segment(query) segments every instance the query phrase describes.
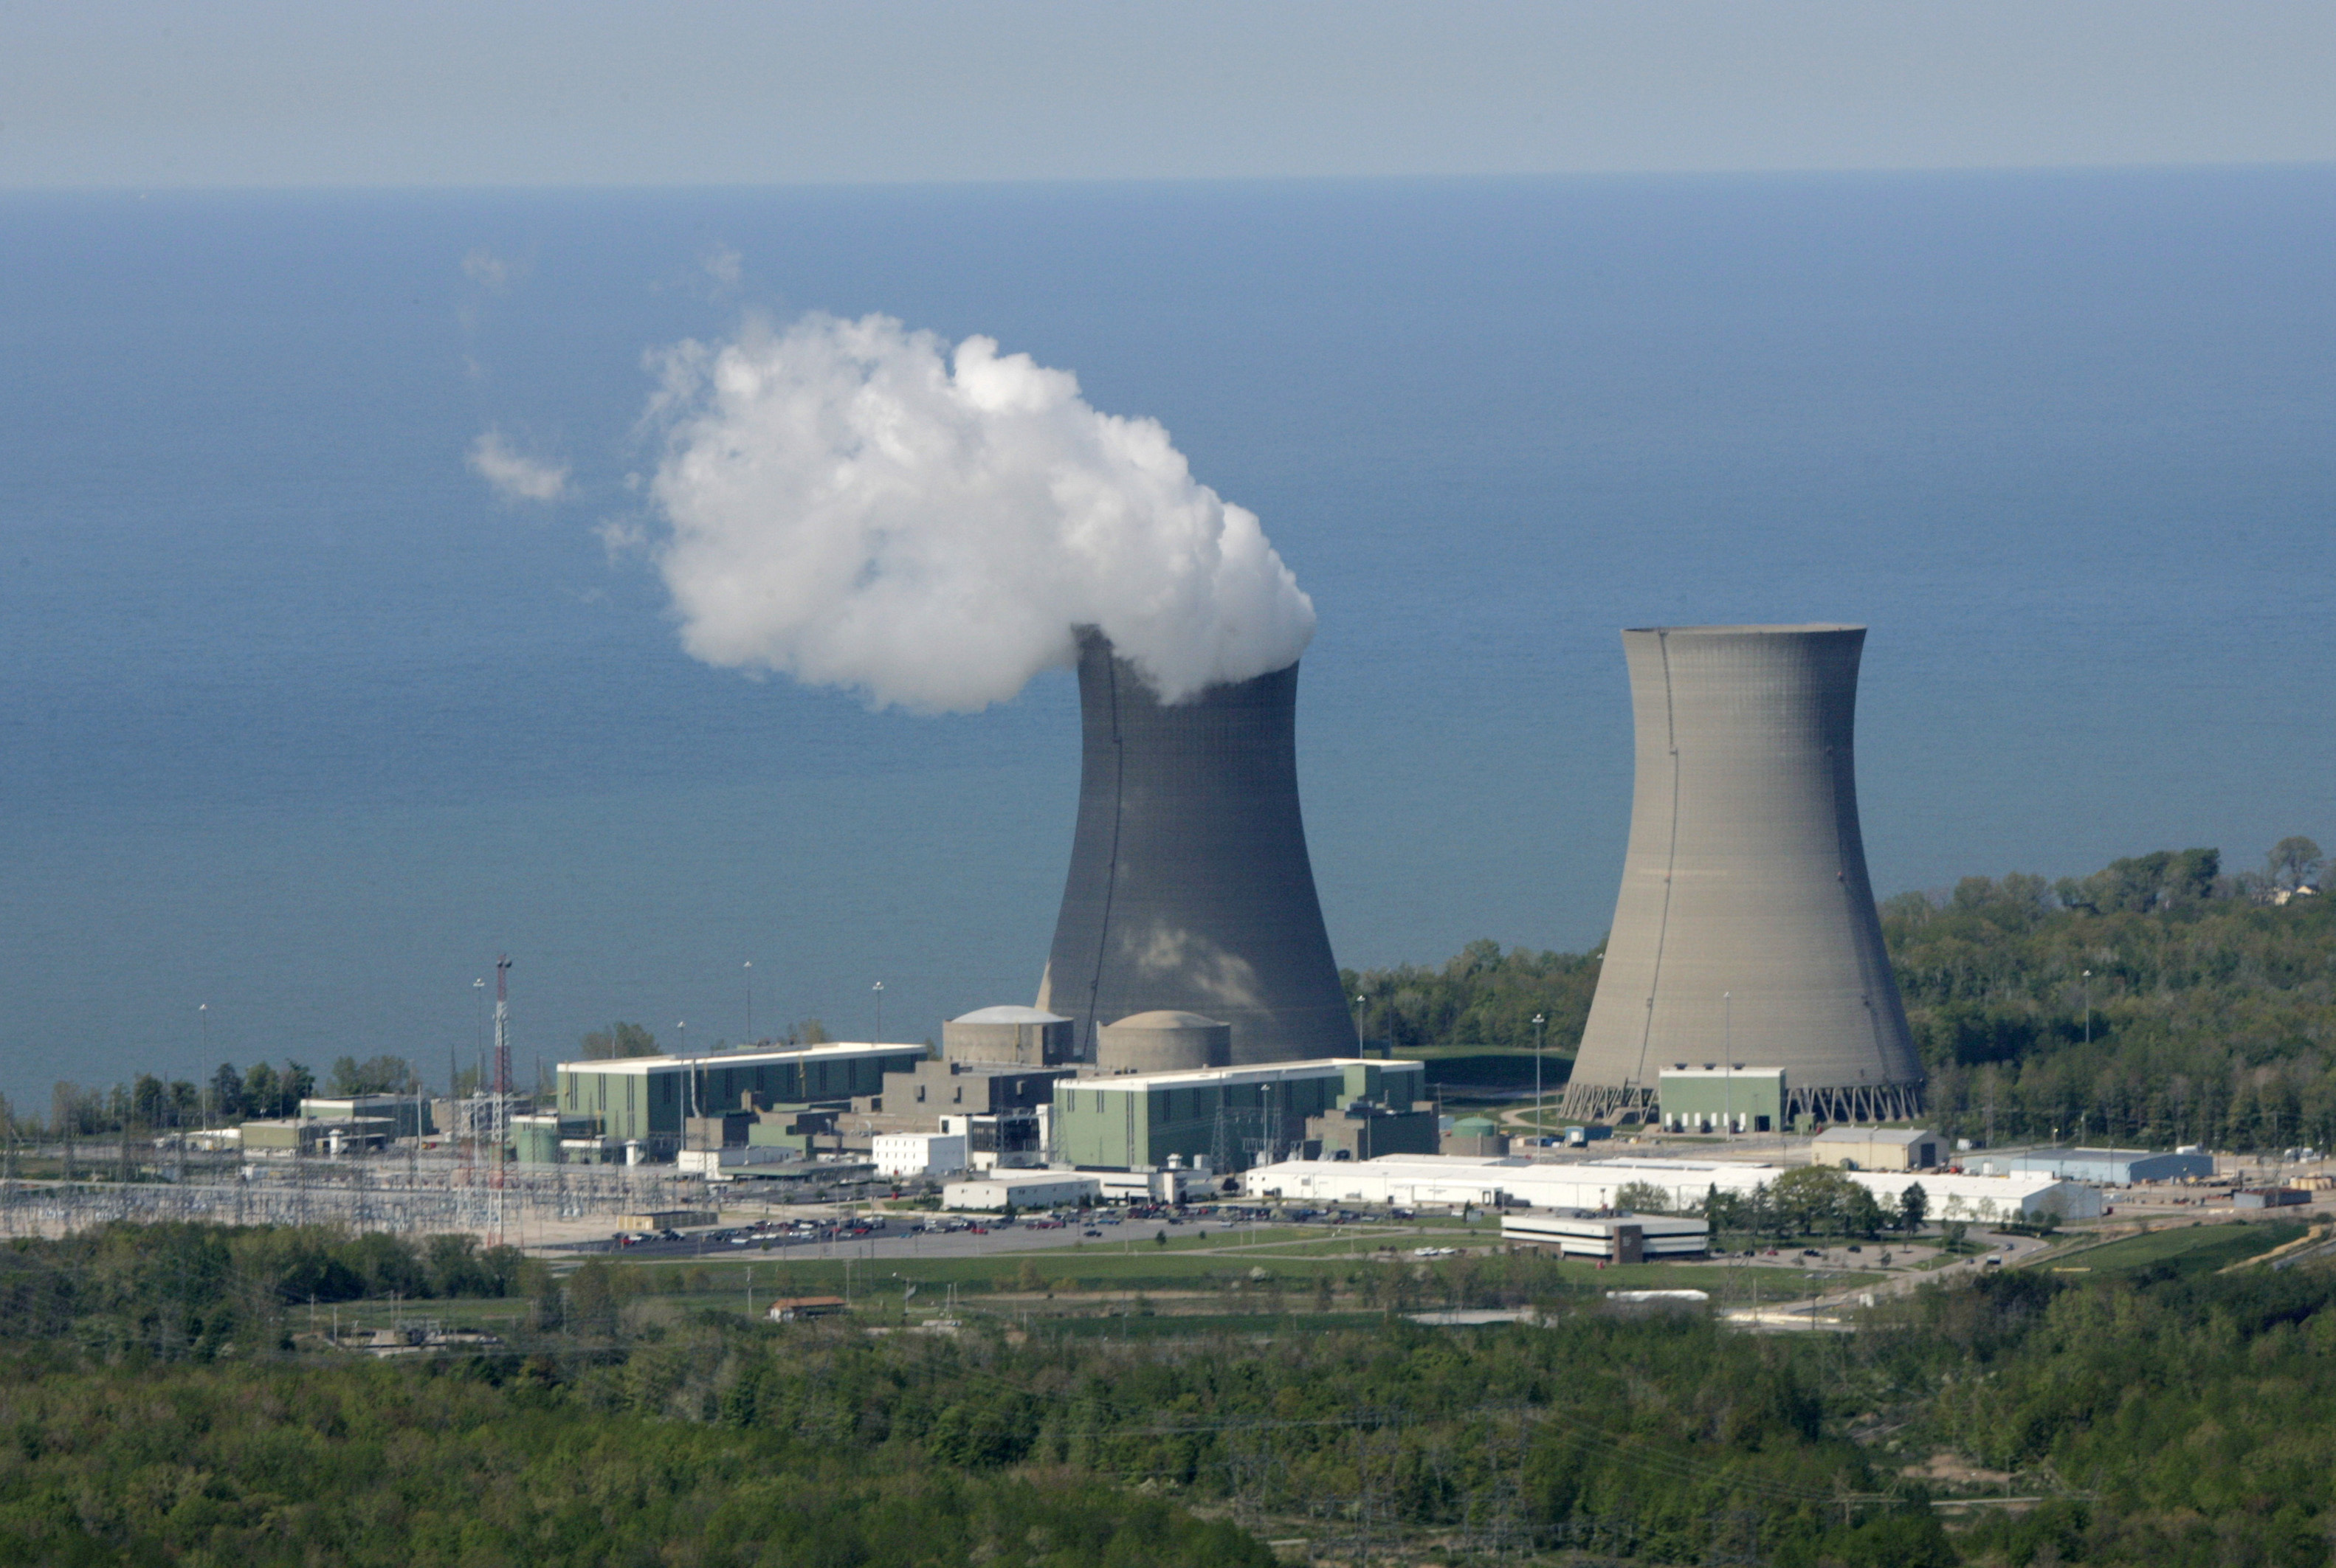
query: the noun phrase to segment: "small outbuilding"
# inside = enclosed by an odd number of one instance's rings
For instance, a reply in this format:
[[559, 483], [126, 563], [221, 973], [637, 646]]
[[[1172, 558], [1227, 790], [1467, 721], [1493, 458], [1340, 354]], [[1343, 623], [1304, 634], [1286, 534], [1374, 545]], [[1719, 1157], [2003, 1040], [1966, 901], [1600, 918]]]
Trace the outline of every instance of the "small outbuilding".
[[1508, 1154], [1508, 1139], [1493, 1120], [1484, 1117], [1466, 1116], [1456, 1118], [1449, 1129], [1442, 1134], [1439, 1152], [1445, 1155], [1475, 1157], [1503, 1157]]
[[787, 1322], [835, 1314], [848, 1310], [848, 1302], [841, 1296], [807, 1296], [782, 1299], [772, 1302], [765, 1313], [774, 1321]]
[[2305, 1205], [2312, 1201], [2312, 1194], [2306, 1190], [2287, 1186], [2241, 1188], [2233, 1193], [2233, 1207], [2243, 1210], [2263, 1209]]
[[1854, 1127], [1826, 1128], [1812, 1141], [1815, 1162], [1854, 1170], [1876, 1171], [1909, 1171], [1933, 1168], [1943, 1163], [1942, 1145], [1936, 1134], [1925, 1129], [1901, 1129]]

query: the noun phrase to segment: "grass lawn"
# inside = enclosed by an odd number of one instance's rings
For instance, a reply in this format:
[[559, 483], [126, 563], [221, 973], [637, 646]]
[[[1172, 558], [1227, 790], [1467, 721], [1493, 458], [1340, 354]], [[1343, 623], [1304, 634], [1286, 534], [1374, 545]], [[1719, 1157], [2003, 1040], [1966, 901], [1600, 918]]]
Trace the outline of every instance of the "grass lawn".
[[2169, 1264], [2178, 1274], [2207, 1273], [2267, 1252], [2303, 1235], [2309, 1227], [2297, 1220], [2254, 1223], [2226, 1223], [2171, 1227], [2048, 1257], [2038, 1265], [2045, 1269], [2083, 1270], [2093, 1274], [2120, 1274]]
[[1378, 1312], [1302, 1312], [1277, 1313], [1165, 1314], [1068, 1317], [1031, 1320], [1027, 1327], [1034, 1334], [1067, 1339], [1109, 1339], [1134, 1341], [1224, 1335], [1264, 1337], [1294, 1332], [1374, 1329], [1387, 1320]]

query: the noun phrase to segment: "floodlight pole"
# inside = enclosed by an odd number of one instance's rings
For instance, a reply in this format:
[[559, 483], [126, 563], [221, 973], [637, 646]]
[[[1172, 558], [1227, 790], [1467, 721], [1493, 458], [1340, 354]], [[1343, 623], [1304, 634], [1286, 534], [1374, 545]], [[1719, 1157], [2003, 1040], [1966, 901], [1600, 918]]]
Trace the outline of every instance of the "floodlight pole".
[[1536, 1011], [1532, 1020], [1536, 1031], [1535, 1064], [1535, 1099], [1533, 1115], [1534, 1136], [1537, 1141], [1545, 1137], [1544, 1119], [1544, 1098], [1543, 1064], [1545, 1043], [1545, 1014]]
[[1723, 1137], [1731, 1140], [1733, 1133], [1732, 1096], [1732, 992], [1723, 991]]

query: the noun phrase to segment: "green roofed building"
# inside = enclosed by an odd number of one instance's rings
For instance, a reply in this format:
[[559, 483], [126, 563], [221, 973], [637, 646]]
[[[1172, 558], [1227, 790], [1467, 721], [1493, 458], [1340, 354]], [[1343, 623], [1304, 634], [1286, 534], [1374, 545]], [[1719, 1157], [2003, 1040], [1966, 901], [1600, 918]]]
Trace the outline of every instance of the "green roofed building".
[[655, 1056], [563, 1062], [557, 1069], [557, 1110], [560, 1118], [589, 1118], [597, 1135], [622, 1142], [638, 1141], [652, 1157], [664, 1157], [680, 1150], [686, 1118], [712, 1116], [749, 1106], [847, 1105], [853, 1096], [881, 1094], [885, 1074], [910, 1071], [929, 1054], [922, 1044], [835, 1043], [715, 1053], [699, 1057]]
[[1425, 1064], [1411, 1061], [1326, 1059], [1252, 1066], [1060, 1080], [1051, 1108], [1056, 1158], [1076, 1167], [1109, 1170], [1160, 1169], [1174, 1156], [1184, 1161], [1206, 1160], [1218, 1170], [1235, 1170], [1301, 1150], [1331, 1125], [1326, 1118], [1372, 1118], [1383, 1128], [1372, 1140], [1373, 1152], [1434, 1152], [1436, 1119], [1425, 1108]]

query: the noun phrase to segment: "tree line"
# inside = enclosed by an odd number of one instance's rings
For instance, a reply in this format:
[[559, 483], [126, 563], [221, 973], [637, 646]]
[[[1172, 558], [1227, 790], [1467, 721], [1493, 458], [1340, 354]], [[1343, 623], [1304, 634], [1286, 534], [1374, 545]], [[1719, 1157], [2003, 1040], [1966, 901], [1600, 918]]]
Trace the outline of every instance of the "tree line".
[[[1, 1102], [18, 1137], [83, 1137], [126, 1132], [147, 1135], [256, 1118], [295, 1116], [301, 1100], [320, 1094], [315, 1071], [296, 1060], [277, 1065], [261, 1060], [241, 1068], [225, 1061], [202, 1083], [140, 1073], [128, 1082], [100, 1089], [61, 1080], [54, 1087], [46, 1121]], [[412, 1094], [420, 1087], [419, 1074], [404, 1058], [380, 1054], [364, 1060], [342, 1055], [329, 1068], [320, 1092], [333, 1098], [376, 1094]]]
[[1582, 954], [1504, 948], [1496, 942], [1480, 938], [1441, 966], [1407, 965], [1340, 973], [1359, 1039], [1373, 1045], [1393, 1039], [1396, 1051], [1469, 1046], [1504, 1050], [1527, 1050], [1544, 1040], [1551, 1052], [1573, 1053], [1586, 1021], [1603, 947]]

